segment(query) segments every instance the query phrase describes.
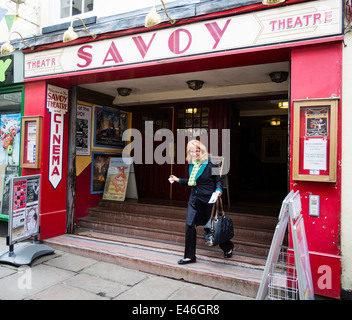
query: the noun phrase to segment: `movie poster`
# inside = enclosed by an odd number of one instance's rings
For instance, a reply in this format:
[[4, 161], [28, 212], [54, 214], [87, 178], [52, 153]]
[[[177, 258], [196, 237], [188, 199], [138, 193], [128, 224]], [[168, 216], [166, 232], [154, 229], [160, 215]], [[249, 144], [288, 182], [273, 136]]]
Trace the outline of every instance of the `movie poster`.
[[21, 114], [3, 114], [0, 118], [0, 135], [1, 139], [0, 154], [0, 165], [13, 166], [19, 166], [20, 142]]
[[103, 108], [95, 107], [95, 126], [94, 147], [119, 148], [125, 147], [125, 141], [122, 140], [123, 133], [127, 128], [127, 114], [123, 112]]
[[91, 139], [90, 141], [91, 133], [91, 107], [86, 106], [82, 105], [77, 105], [77, 109], [76, 130], [76, 155], [90, 155], [90, 149]]
[[126, 193], [128, 181], [130, 167], [132, 162], [132, 158], [115, 157], [110, 159], [109, 167], [108, 169], [105, 186], [104, 190], [103, 199], [109, 200], [124, 201]]

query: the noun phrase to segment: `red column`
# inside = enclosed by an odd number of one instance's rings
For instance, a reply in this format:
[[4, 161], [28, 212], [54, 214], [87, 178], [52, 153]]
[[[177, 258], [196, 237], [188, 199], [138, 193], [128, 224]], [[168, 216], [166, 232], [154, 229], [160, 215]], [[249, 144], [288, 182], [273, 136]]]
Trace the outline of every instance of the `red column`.
[[51, 121], [50, 114], [46, 107], [46, 95], [47, 85], [46, 81], [39, 81], [35, 82], [27, 82], [25, 88], [25, 95], [24, 116], [43, 116], [41, 144], [41, 164], [40, 169], [22, 169], [22, 175], [41, 174], [40, 214], [40, 239], [44, 239], [63, 234], [66, 232], [66, 202], [67, 180], [67, 157], [68, 135], [68, 114], [65, 115], [64, 126], [63, 155], [62, 180], [55, 190], [49, 181], [49, 167], [50, 125]]
[[[341, 264], [339, 244], [340, 240], [341, 185], [341, 100], [338, 107], [337, 169], [337, 183], [293, 181], [291, 176], [291, 190], [300, 191], [304, 220], [308, 244], [315, 294], [336, 298], [340, 297], [341, 275]], [[338, 42], [319, 44], [306, 47], [293, 48], [291, 54], [291, 106], [294, 100], [334, 98], [341, 96], [342, 74], [342, 45]], [[309, 195], [320, 195], [320, 217], [309, 216]], [[292, 144], [293, 134], [291, 134], [291, 174], [292, 172]], [[292, 107], [292, 120], [294, 112]], [[292, 122], [292, 132], [294, 124]], [[292, 247], [292, 240], [290, 246]]]

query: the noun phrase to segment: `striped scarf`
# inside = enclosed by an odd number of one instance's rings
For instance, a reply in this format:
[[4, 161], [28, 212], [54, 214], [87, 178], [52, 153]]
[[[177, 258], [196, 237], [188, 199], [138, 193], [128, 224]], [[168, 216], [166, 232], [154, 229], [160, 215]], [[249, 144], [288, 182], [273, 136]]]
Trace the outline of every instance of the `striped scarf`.
[[196, 185], [196, 181], [195, 179], [198, 172], [201, 166], [201, 164], [200, 160], [192, 160], [193, 166], [193, 168], [190, 176], [188, 181], [188, 185], [190, 186], [194, 186]]

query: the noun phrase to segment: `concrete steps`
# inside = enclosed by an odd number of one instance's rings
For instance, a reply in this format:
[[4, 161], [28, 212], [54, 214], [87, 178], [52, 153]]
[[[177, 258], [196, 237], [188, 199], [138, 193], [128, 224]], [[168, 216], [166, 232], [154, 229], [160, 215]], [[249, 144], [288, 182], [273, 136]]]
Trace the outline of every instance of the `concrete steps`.
[[[83, 229], [92, 230], [108, 233], [155, 240], [160, 241], [169, 241], [178, 244], [184, 244], [184, 233], [186, 213], [186, 208], [181, 206], [173, 206], [162, 204], [155, 204], [141, 203], [134, 201], [119, 202], [102, 200], [98, 207], [92, 208], [90, 210], [89, 216], [79, 219], [78, 226]], [[233, 240], [236, 252], [266, 257], [270, 246], [277, 219], [272, 217], [226, 211], [226, 214], [233, 220], [235, 232], [235, 236]], [[203, 227], [197, 227], [197, 246], [207, 248], [204, 244], [203, 231]]]
[[265, 264], [265, 259], [242, 255], [235, 253], [231, 259], [223, 259], [221, 249], [211, 248], [205, 249], [197, 247], [197, 263], [186, 265], [178, 265], [177, 261], [183, 256], [183, 245], [167, 241], [158, 241], [100, 232], [80, 230], [78, 234], [61, 236], [45, 240], [45, 243], [58, 250], [69, 252], [134, 269], [175, 279], [182, 279], [186, 281], [254, 298], [257, 294]]

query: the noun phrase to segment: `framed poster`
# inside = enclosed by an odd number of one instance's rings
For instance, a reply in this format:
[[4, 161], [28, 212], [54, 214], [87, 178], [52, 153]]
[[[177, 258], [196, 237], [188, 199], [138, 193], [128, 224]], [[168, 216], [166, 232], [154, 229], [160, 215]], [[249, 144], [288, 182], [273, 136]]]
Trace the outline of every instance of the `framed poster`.
[[30, 176], [25, 176], [12, 178], [10, 184], [10, 203], [8, 231], [9, 241], [9, 245], [13, 244], [39, 234], [39, 212], [41, 177], [40, 175], [32, 175]]
[[110, 157], [114, 156], [118, 156], [114, 154], [110, 154], [103, 152], [92, 152], [92, 158], [91, 189], [91, 194], [94, 194], [103, 193], [106, 180], [106, 177], [108, 170], [110, 159]]
[[91, 147], [91, 138], [90, 140], [91, 134], [91, 107], [81, 104], [77, 104], [77, 108], [76, 129], [76, 155], [90, 155]]
[[294, 101], [293, 156], [293, 180], [331, 182], [336, 182], [337, 152], [337, 128], [338, 100], [334, 99], [328, 99], [326, 100], [314, 100]]
[[41, 144], [42, 119], [41, 115], [36, 117], [22, 117], [22, 129], [23, 133], [21, 137], [21, 167], [28, 168], [40, 168]]
[[126, 144], [122, 139], [123, 132], [127, 129], [127, 113], [121, 111], [116, 109], [112, 109], [101, 107], [95, 106], [94, 115], [94, 129], [93, 144], [94, 148], [124, 148]]

